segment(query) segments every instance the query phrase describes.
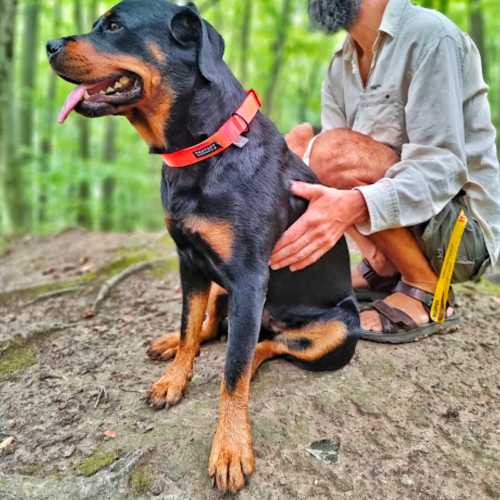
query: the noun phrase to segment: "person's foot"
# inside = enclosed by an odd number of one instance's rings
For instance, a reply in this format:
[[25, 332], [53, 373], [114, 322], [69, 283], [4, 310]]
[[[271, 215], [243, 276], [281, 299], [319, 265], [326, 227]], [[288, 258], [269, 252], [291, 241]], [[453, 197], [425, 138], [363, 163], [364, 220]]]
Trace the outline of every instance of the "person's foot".
[[[429, 323], [431, 319], [428, 313], [421, 302], [406, 295], [401, 293], [394, 293], [386, 298], [383, 302], [390, 306], [401, 310], [410, 316], [419, 326]], [[379, 313], [375, 310], [361, 311], [361, 326], [363, 331], [382, 332], [383, 328]], [[418, 288], [424, 289], [430, 293], [435, 292], [424, 285], [413, 283], [407, 283]], [[453, 310], [450, 306], [447, 311], [447, 318], [453, 314]]]
[[[386, 258], [384, 262], [380, 262], [370, 261], [370, 264], [374, 270], [381, 276], [385, 277], [389, 277], [397, 273], [397, 270], [393, 264], [389, 261]], [[357, 265], [351, 271], [351, 276], [354, 289], [369, 289], [370, 285], [364, 277]]]

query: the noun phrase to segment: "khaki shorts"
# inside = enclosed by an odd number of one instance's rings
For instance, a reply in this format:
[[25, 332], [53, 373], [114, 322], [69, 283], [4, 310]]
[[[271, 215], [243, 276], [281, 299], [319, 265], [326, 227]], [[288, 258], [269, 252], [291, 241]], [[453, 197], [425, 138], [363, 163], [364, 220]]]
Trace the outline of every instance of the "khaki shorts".
[[457, 197], [450, 202], [440, 213], [425, 223], [409, 228], [415, 237], [422, 252], [430, 262], [431, 266], [439, 277], [450, 238], [461, 209], [463, 209], [468, 219], [468, 223], [464, 232], [459, 248], [453, 276], [452, 283], [462, 283], [467, 281], [480, 279], [492, 261], [488, 254], [483, 233], [479, 224], [471, 215], [469, 210], [463, 201], [463, 197]]

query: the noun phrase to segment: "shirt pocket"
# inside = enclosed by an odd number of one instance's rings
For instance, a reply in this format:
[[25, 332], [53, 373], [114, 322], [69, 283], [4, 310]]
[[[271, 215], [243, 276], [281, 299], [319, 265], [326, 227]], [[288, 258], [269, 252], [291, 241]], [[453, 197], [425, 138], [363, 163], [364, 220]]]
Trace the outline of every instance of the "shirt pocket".
[[354, 131], [368, 136], [375, 140], [392, 148], [399, 154], [401, 154], [402, 146], [405, 141], [404, 108], [398, 89], [390, 89], [388, 90], [379, 90], [371, 92], [367, 92], [360, 95], [358, 107], [353, 127]]

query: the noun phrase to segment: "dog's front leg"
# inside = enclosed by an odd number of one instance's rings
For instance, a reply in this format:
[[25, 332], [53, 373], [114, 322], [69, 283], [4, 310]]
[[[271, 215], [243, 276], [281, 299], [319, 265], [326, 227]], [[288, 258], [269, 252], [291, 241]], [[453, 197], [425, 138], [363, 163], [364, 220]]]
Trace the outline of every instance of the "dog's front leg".
[[218, 424], [209, 461], [209, 475], [223, 493], [235, 493], [244, 487], [246, 477], [252, 474], [254, 467], [253, 445], [248, 418], [248, 402], [253, 358], [258, 340], [267, 285], [267, 278], [239, 283], [229, 292], [230, 300], [229, 318], [230, 318], [227, 356], [221, 390], [221, 404]]
[[178, 352], [172, 364], [162, 377], [152, 386], [148, 394], [148, 399], [151, 404], [159, 408], [174, 405], [180, 400], [192, 377], [194, 360], [200, 350], [201, 336], [201, 331], [209, 295], [210, 283], [199, 271], [186, 262], [181, 255], [180, 262], [180, 271], [183, 294], [183, 303], [181, 329], [180, 343]]

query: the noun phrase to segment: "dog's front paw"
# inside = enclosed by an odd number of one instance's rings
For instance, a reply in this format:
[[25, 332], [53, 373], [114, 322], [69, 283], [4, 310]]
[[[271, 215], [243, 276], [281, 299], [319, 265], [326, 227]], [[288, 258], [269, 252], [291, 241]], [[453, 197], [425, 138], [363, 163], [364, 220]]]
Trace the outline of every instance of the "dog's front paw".
[[155, 407], [160, 408], [173, 406], [179, 402], [192, 377], [192, 372], [188, 373], [179, 369], [172, 365], [168, 371], [152, 386], [147, 395], [147, 399], [150, 404]]
[[248, 424], [239, 429], [235, 429], [231, 431], [227, 428], [221, 431], [218, 429], [214, 438], [212, 449], [209, 462], [209, 473], [215, 487], [215, 484], [222, 493], [236, 493], [244, 488], [247, 478], [253, 473], [255, 463], [251, 433]]
[[180, 345], [180, 334], [169, 334], [164, 336], [160, 337], [154, 341], [148, 349], [147, 354], [151, 359], [165, 361], [170, 359], [174, 357], [177, 353], [179, 349]]

